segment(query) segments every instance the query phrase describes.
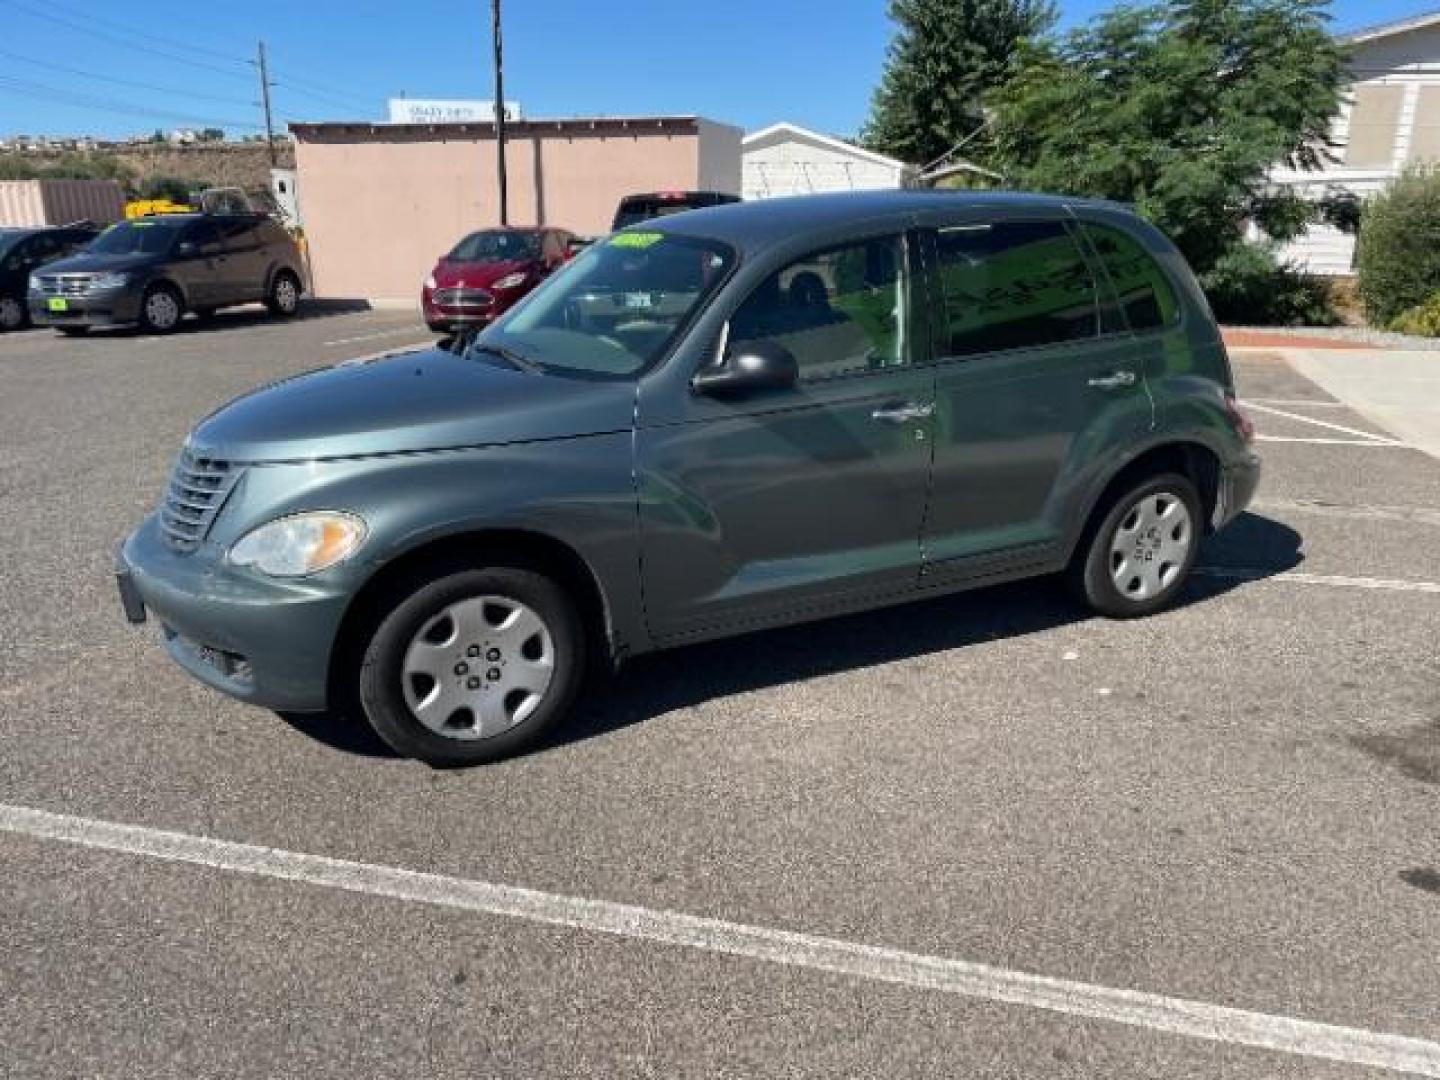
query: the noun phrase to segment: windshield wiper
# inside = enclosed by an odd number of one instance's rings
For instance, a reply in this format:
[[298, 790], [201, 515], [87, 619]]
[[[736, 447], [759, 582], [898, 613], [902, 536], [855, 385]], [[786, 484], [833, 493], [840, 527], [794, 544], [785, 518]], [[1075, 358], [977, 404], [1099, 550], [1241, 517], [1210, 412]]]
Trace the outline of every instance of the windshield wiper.
[[486, 342], [473, 342], [466, 354], [476, 352], [485, 352], [498, 357], [510, 364], [515, 369], [534, 374], [543, 374], [543, 367], [539, 364], [517, 351], [504, 346]]

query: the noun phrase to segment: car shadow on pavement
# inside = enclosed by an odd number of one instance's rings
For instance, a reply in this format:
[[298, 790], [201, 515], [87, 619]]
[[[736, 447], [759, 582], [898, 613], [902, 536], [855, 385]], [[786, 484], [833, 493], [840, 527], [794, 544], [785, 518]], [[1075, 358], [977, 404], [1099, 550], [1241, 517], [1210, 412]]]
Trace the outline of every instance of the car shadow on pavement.
[[[368, 301], [344, 299], [302, 299], [294, 315], [283, 318], [277, 317], [261, 304], [257, 303], [222, 309], [203, 319], [190, 314], [184, 317], [171, 336], [179, 336], [249, 329], [259, 325], [301, 322], [375, 310]], [[91, 331], [90, 337], [146, 337], [149, 333], [139, 326], [101, 327]]]
[[[792, 627], [763, 631], [645, 655], [634, 660], [614, 675], [594, 675], [572, 717], [530, 750], [534, 753], [589, 739], [714, 699], [993, 641], [1041, 632], [1095, 617], [1071, 598], [1056, 577], [1049, 577], [996, 586]], [[1248, 512], [1201, 546], [1198, 569], [1172, 610], [1193, 607], [1297, 566], [1302, 560], [1301, 536], [1285, 524]], [[281, 715], [294, 729], [344, 752], [368, 756], [394, 756], [361, 718], [334, 714]]]

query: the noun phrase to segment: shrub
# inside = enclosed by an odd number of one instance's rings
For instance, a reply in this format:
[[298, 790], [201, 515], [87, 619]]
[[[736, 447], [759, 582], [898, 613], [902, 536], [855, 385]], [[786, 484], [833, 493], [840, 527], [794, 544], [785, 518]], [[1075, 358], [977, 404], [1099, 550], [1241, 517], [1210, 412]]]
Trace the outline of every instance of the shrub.
[[1440, 337], [1440, 292], [1436, 292], [1423, 302], [1401, 313], [1389, 323], [1389, 329], [1402, 333], [1430, 337]]
[[1333, 306], [1328, 283], [1323, 279], [1302, 273], [1279, 261], [1271, 248], [1260, 244], [1244, 244], [1225, 253], [1200, 280], [1219, 322], [1244, 325], [1329, 326], [1339, 321]]
[[1362, 214], [1358, 248], [1358, 291], [1372, 325], [1385, 326], [1410, 309], [1419, 306], [1440, 289], [1440, 168], [1417, 166], [1409, 168], [1386, 189], [1367, 204]]

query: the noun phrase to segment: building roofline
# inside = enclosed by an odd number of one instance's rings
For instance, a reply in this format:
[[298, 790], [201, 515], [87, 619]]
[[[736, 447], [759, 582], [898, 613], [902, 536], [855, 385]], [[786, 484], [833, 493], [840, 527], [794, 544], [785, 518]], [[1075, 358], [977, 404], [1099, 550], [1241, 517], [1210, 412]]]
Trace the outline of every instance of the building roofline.
[[1415, 15], [1404, 19], [1357, 29], [1338, 36], [1340, 41], [1351, 44], [1358, 44], [1423, 29], [1440, 23], [1440, 10]]
[[903, 170], [910, 168], [906, 163], [890, 157], [786, 121], [781, 121], [747, 135], [742, 140], [742, 152], [749, 145], [783, 130], [820, 143], [832, 149], [851, 154], [880, 165]]
[[[607, 130], [641, 131], [648, 130], [695, 130], [703, 123], [719, 123], [694, 115], [653, 115], [649, 116], [611, 116], [515, 119], [505, 122], [507, 133], [526, 134], [600, 131]], [[292, 121], [286, 126], [298, 138], [323, 135], [411, 135], [432, 133], [453, 136], [484, 134], [493, 136], [496, 125], [491, 120], [400, 123], [366, 120], [349, 121]]]

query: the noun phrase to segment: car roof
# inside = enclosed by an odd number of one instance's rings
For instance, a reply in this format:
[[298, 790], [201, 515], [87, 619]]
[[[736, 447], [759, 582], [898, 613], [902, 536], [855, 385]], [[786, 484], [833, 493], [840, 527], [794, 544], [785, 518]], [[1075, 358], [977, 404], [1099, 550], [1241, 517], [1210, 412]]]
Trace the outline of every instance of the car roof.
[[1117, 204], [1092, 199], [1036, 193], [1001, 191], [959, 191], [935, 189], [893, 189], [886, 190], [794, 196], [724, 204], [687, 211], [635, 225], [635, 229], [667, 232], [723, 240], [744, 248], [758, 248], [794, 236], [797, 230], [819, 230], [844, 224], [947, 207], [961, 208], [1052, 207], [1058, 211], [1070, 207], [1089, 206], [1119, 208]]

